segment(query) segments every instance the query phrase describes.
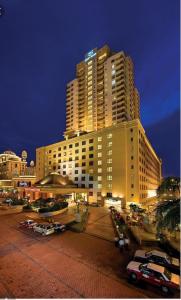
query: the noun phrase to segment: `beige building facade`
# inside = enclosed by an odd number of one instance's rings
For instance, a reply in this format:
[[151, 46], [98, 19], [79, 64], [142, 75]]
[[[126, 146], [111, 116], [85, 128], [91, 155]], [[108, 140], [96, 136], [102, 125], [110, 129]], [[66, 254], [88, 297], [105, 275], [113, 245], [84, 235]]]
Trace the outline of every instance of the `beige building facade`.
[[70, 135], [74, 132], [90, 132], [114, 125], [118, 123], [135, 119], [140, 119], [140, 107], [139, 94], [134, 83], [134, 70], [133, 63], [130, 57], [126, 55], [123, 51], [116, 53], [111, 51], [111, 50], [107, 45], [99, 49], [95, 48], [86, 54], [84, 60], [76, 65], [76, 78], [67, 84], [66, 103], [66, 129], [65, 136]]
[[130, 121], [124, 122], [105, 128], [85, 134], [50, 145], [36, 149], [36, 168], [37, 180], [41, 179], [53, 171], [57, 172], [63, 176], [67, 176], [81, 188], [89, 188], [89, 201], [96, 202], [103, 204], [106, 199], [116, 199], [121, 201], [123, 207], [131, 202], [142, 203], [146, 199], [155, 195], [156, 189], [160, 183], [161, 177], [161, 162], [152, 147], [147, 138], [139, 119]]

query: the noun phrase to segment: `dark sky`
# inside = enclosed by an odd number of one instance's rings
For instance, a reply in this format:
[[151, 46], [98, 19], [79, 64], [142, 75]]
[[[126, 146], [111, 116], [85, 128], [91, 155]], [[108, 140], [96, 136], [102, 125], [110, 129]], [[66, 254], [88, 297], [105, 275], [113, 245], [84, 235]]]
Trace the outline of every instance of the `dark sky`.
[[35, 149], [40, 146], [49, 144], [62, 139], [62, 134], [65, 129], [65, 97], [66, 83], [75, 78], [75, 64], [79, 62], [84, 58], [84, 54], [93, 48], [108, 44], [114, 52], [122, 50], [132, 57], [135, 67], [135, 81], [141, 97], [141, 110], [142, 122], [151, 141], [158, 154], [162, 158], [164, 175], [179, 175], [179, 113], [180, 109], [179, 102], [179, 0], [53, 0], [0, 0], [0, 4], [5, 8], [5, 14], [0, 20], [0, 152], [10, 149], [20, 154], [24, 148], [29, 152], [29, 159], [35, 158]]

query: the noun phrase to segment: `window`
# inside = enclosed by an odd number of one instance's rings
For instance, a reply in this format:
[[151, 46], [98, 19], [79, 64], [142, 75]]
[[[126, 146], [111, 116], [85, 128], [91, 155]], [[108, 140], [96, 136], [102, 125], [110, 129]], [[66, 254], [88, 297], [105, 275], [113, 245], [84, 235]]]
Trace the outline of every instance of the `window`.
[[98, 176], [98, 181], [101, 181], [102, 180], [102, 176]]
[[95, 156], [93, 154], [89, 154], [89, 158], [93, 158]]
[[59, 158], [58, 163], [61, 163], [61, 159], [60, 160]]
[[89, 164], [89, 166], [93, 166], [93, 161], [90, 161]]
[[49, 165], [51, 165], [51, 161], [49, 161]]
[[55, 155], [54, 153], [53, 158], [56, 158], [56, 154]]
[[63, 171], [63, 175], [66, 175], [66, 171]]
[[93, 173], [93, 169], [89, 169], [89, 173], [92, 174]]
[[93, 151], [93, 146], [91, 146], [90, 148], [89, 146], [89, 151]]
[[76, 155], [75, 160], [79, 160], [79, 157], [77, 156]]
[[75, 174], [78, 174], [78, 170], [75, 170]]
[[82, 177], [81, 180], [84, 181], [85, 181], [85, 177]]
[[82, 172], [82, 174], [85, 174], [86, 172], [87, 171], [83, 169]]
[[69, 148], [72, 148], [72, 144], [71, 145], [70, 143]]
[[86, 152], [86, 148], [82, 148], [82, 152]]
[[98, 145], [98, 148], [99, 150], [102, 149], [102, 145]]
[[130, 132], [133, 132], [133, 129], [131, 127]]
[[79, 167], [79, 164], [77, 163], [75, 163], [75, 167]]
[[108, 145], [108, 147], [111, 147], [112, 146], [112, 142], [109, 142]]
[[82, 162], [82, 167], [86, 166], [86, 162]]
[[64, 146], [63, 148], [65, 151], [66, 147], [66, 146]]
[[61, 147], [60, 148], [59, 146], [58, 151], [61, 151]]
[[102, 161], [100, 159], [98, 162], [98, 165], [102, 165]]
[[131, 184], [131, 188], [134, 188], [134, 184]]
[[108, 167], [107, 170], [108, 172], [112, 172], [112, 167]]
[[75, 143], [75, 147], [78, 147], [79, 145], [79, 143]]
[[98, 173], [101, 173], [102, 172], [102, 168], [98, 168]]
[[51, 151], [53, 150], [49, 150], [49, 153], [53, 152]]
[[75, 177], [75, 181], [78, 181], [78, 177]]
[[109, 150], [108, 153], [108, 155], [112, 155], [112, 150]]
[[134, 169], [134, 165], [131, 165], [131, 169]]
[[85, 188], [85, 184], [81, 184], [81, 188]]
[[116, 82], [114, 78], [112, 81], [112, 85], [115, 85]]
[[89, 184], [89, 188], [93, 188], [93, 184]]
[[111, 181], [112, 179], [112, 175], [108, 175], [107, 178], [107, 180]]
[[134, 194], [131, 194], [131, 197], [134, 197]]
[[112, 184], [110, 182], [108, 185], [108, 188], [112, 189], [110, 188], [112, 188]]
[[112, 133], [109, 133], [107, 136], [108, 139], [112, 138]]
[[82, 141], [82, 145], [86, 145], [86, 141]]
[[133, 160], [133, 158], [135, 157], [131, 156], [131, 160]]
[[98, 189], [101, 189], [102, 188], [102, 184], [99, 183], [98, 185]]
[[93, 192], [89, 192], [89, 196], [93, 196]]
[[98, 154], [98, 157], [102, 157], [102, 153], [100, 151]]
[[79, 149], [76, 149], [75, 152], [77, 155], [79, 153]]
[[110, 157], [107, 161], [107, 163], [112, 163], [112, 159]]
[[89, 181], [93, 181], [93, 176], [89, 176]]
[[61, 157], [61, 153], [60, 154], [59, 152], [58, 157]]
[[112, 193], [107, 193], [107, 197], [112, 197]]
[[131, 139], [131, 142], [133, 142], [133, 136]]
[[72, 161], [72, 157], [69, 157], [69, 161]]
[[86, 155], [82, 155], [82, 159], [86, 159]]
[[102, 141], [102, 137], [98, 137], [98, 140], [99, 142]]
[[66, 165], [63, 165], [63, 168], [66, 168]]
[[89, 139], [89, 143], [93, 143], [93, 139]]

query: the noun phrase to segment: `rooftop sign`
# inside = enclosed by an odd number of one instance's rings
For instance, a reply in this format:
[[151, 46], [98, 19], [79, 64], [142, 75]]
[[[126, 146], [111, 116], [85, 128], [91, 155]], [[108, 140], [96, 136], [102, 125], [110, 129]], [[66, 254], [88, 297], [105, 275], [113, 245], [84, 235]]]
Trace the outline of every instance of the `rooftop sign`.
[[92, 50], [88, 52], [85, 56], [85, 62], [86, 62], [93, 57], [96, 56], [96, 50]]

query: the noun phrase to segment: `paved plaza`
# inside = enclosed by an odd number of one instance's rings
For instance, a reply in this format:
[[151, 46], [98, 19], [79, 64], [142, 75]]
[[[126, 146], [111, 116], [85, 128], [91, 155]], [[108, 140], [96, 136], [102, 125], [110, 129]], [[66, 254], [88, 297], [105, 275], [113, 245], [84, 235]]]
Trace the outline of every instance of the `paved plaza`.
[[[18, 223], [28, 217], [33, 217], [34, 213], [21, 213], [4, 216], [0, 216], [1, 221], [0, 234], [0, 298], [86, 298], [160, 298], [162, 296], [158, 289], [144, 286], [134, 286], [127, 281], [127, 276], [125, 270], [127, 264], [131, 258], [137, 245], [133, 240], [131, 248], [128, 252], [120, 253], [112, 241], [114, 237], [114, 231], [108, 209], [104, 208], [90, 208], [90, 215], [88, 221], [87, 228], [84, 233], [77, 233], [69, 231], [62, 234], [44, 237], [28, 229], [22, 229], [18, 228]], [[62, 215], [56, 216], [56, 220], [65, 221], [73, 217], [68, 212]]]

